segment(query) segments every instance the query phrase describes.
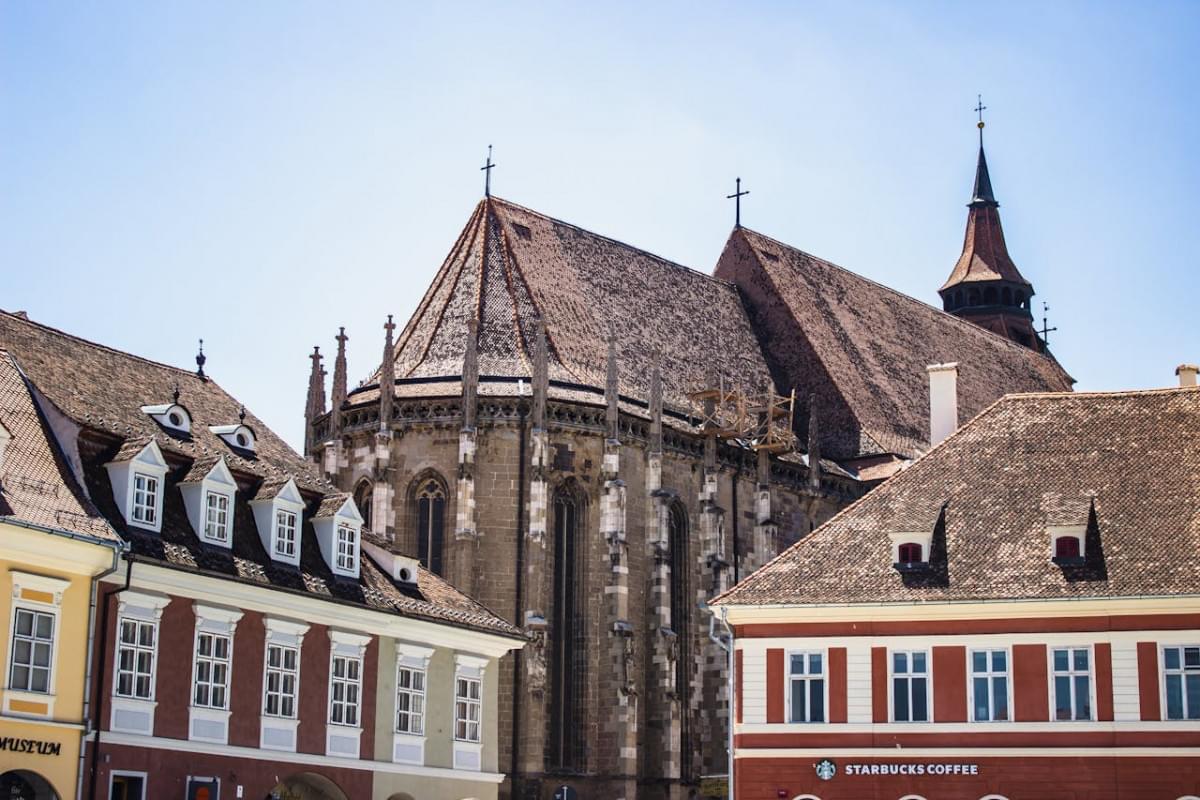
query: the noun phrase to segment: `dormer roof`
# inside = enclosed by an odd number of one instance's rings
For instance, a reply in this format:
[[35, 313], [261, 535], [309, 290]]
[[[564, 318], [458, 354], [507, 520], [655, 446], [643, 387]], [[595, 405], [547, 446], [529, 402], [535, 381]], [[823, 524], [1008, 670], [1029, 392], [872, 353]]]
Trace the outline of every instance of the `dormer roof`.
[[313, 516], [313, 519], [321, 519], [337, 517], [362, 525], [363, 520], [351, 495], [342, 491], [325, 495]]

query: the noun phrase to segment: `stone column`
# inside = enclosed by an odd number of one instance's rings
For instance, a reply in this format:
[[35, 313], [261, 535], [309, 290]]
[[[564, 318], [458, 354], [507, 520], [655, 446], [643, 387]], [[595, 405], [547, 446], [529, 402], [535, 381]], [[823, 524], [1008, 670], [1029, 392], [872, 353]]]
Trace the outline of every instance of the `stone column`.
[[[546, 647], [547, 623], [545, 611], [547, 599], [547, 551], [550, 451], [546, 414], [548, 386], [548, 350], [544, 326], [540, 318], [536, 324], [532, 382], [533, 395], [531, 412], [530, 461], [531, 474], [528, 505], [528, 526], [525, 532], [524, 618], [523, 625], [530, 642], [523, 650], [525, 701], [522, 713], [524, 730], [545, 731], [545, 696], [547, 676]], [[537, 773], [542, 771], [544, 763], [544, 738], [533, 737], [534, 741], [524, 740], [521, 752], [521, 770]]]

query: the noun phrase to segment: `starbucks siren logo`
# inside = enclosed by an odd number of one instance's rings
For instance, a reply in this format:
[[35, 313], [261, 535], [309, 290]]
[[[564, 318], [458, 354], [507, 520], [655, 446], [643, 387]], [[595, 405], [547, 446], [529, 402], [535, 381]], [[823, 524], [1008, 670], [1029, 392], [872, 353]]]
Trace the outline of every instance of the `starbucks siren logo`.
[[836, 763], [829, 759], [823, 759], [815, 765], [815, 771], [819, 779], [826, 781], [831, 780], [837, 773]]

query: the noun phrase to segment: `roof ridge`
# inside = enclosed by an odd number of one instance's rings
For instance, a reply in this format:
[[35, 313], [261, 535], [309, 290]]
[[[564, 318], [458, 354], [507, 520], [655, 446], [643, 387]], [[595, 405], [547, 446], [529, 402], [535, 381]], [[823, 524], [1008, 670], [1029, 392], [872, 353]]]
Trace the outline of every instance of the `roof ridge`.
[[868, 283], [897, 297], [915, 304], [932, 313], [935, 318], [943, 317], [976, 334], [983, 334], [1020, 351], [1041, 357], [1053, 362], [1067, 375], [1066, 370], [1052, 357], [1045, 353], [1040, 353], [984, 328], [947, 312], [921, 300], [833, 262], [753, 229], [743, 226], [741, 230], [760, 237], [787, 249], [817, 261], [829, 267]]
[[513, 208], [534, 215], [550, 222], [571, 228], [592, 237], [606, 241], [616, 246], [642, 254], [659, 262], [664, 265], [681, 269], [725, 286], [737, 287], [734, 283], [662, 256], [645, 249], [567, 221], [549, 215], [508, 200], [491, 195], [489, 201]]
[[1200, 392], [1200, 386], [1193, 386], [1184, 387], [1174, 386], [1143, 389], [1108, 390], [1057, 392], [1015, 392], [1004, 395], [1001, 399], [1082, 399], [1104, 397], [1125, 397], [1170, 394], [1185, 394], [1191, 392]]
[[[5, 310], [0, 309], [0, 314], [21, 323], [37, 327], [56, 335], [76, 341], [84, 345], [97, 349], [106, 351], [158, 367], [173, 370], [195, 377], [196, 373], [188, 368], [179, 367], [150, 359], [110, 346], [106, 345], [72, 334], [51, 326]], [[217, 385], [215, 380], [210, 376], [206, 376], [207, 382]]]

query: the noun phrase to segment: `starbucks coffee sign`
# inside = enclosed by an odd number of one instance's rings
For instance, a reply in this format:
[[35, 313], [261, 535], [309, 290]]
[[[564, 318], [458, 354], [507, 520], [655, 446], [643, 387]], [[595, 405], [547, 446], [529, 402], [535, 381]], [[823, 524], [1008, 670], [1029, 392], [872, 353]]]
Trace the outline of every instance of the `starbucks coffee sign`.
[[[979, 765], [975, 763], [917, 762], [913, 763], [893, 763], [875, 764], [853, 763], [845, 764], [842, 768], [843, 773], [848, 776], [977, 776], [979, 772]], [[831, 780], [839, 772], [836, 763], [830, 759], [822, 759], [813, 766], [819, 779], [825, 781]]]

